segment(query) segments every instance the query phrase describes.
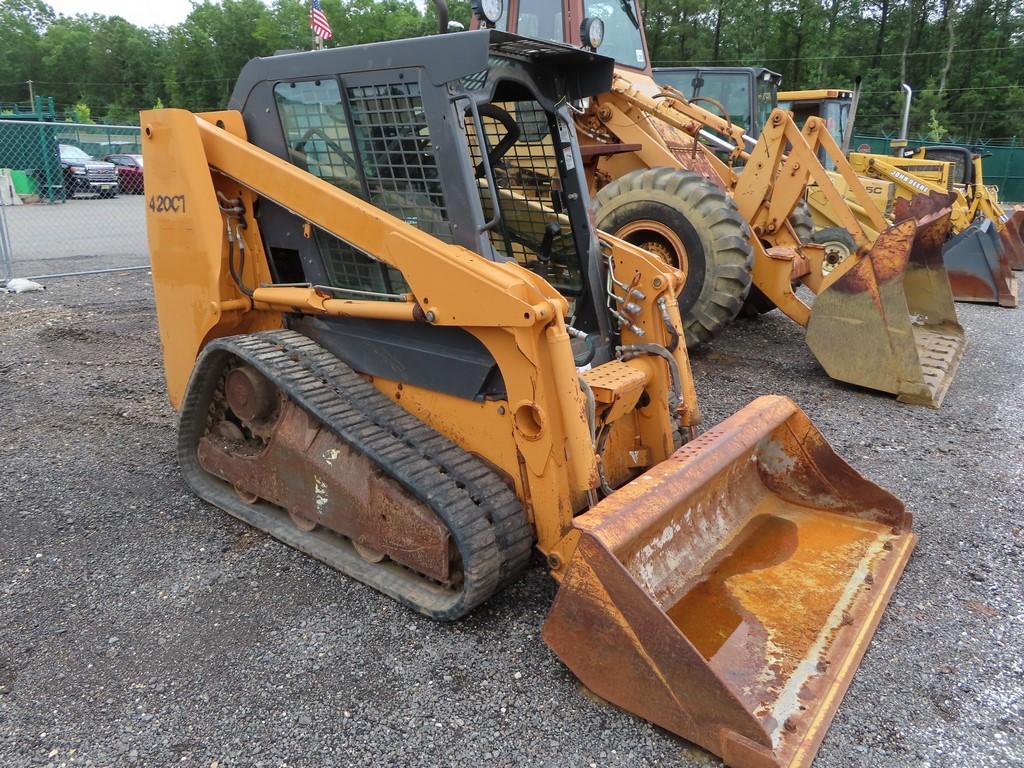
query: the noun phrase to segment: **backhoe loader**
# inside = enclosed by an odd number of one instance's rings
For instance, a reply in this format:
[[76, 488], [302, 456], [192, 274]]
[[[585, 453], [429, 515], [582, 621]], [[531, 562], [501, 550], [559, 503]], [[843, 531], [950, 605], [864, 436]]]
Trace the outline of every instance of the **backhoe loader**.
[[[971, 206], [962, 193], [966, 185], [947, 183], [946, 163], [851, 153], [848, 165], [883, 216], [879, 218], [853, 194], [854, 187], [838, 169], [847, 167], [846, 157], [852, 137], [859, 96], [859, 78], [856, 89], [778, 90], [781, 78], [763, 68], [719, 67], [671, 67], [652, 70], [658, 83], [678, 90], [686, 97], [704, 98], [721, 106], [720, 113], [744, 128], [746, 145], [753, 146], [764, 124], [765, 105], [772, 104], [792, 113], [794, 121], [806, 125], [819, 118], [818, 130], [824, 129], [833, 140], [828, 148], [820, 140], [815, 144], [819, 159], [846, 203], [836, 208], [826, 191], [812, 182], [804, 194], [813, 227], [809, 235], [800, 239], [823, 245], [826, 251], [825, 268], [827, 272], [861, 248], [872, 245], [882, 228], [892, 223], [896, 194], [909, 200], [917, 195], [953, 192], [951, 238], [944, 246], [944, 261], [954, 300], [1017, 306], [1017, 284], [1009, 269], [1024, 255], [1024, 245], [1017, 245], [1017, 222], [1005, 223], [1011, 217], [1000, 209], [995, 196], [987, 189], [978, 200], [988, 199], [991, 224], [984, 224], [980, 205]], [[904, 209], [919, 213], [933, 209], [935, 201], [929, 198]], [[848, 229], [842, 222], [847, 209], [855, 215], [860, 229]], [[864, 157], [878, 158], [877, 166], [868, 167]], [[920, 168], [923, 175], [915, 177], [911, 171]], [[1000, 258], [1005, 250], [1011, 259]]]
[[962, 185], [955, 184], [952, 174], [956, 167], [954, 163], [940, 158], [933, 159], [930, 151], [926, 160], [921, 151], [909, 157], [891, 156], [854, 152], [849, 155], [850, 164], [861, 174], [894, 183], [897, 197], [913, 202], [919, 197], [952, 195], [949, 238], [944, 245], [944, 259], [955, 300], [996, 304], [1011, 308], [1018, 306], [1018, 283], [1011, 270], [1011, 257], [1023, 250], [1016, 233], [1003, 218], [1005, 212], [995, 203], [987, 188], [969, 200]]
[[[904, 112], [905, 120], [891, 156], [850, 151], [848, 159], [855, 171], [864, 177], [892, 186], [894, 195], [909, 200], [919, 195], [952, 193], [950, 238], [944, 246], [944, 260], [956, 301], [991, 303], [1007, 307], [1017, 307], [1018, 287], [1011, 269], [1024, 269], [1024, 242], [1019, 229], [1024, 220], [1024, 206], [1004, 211], [995, 192], [983, 183], [981, 156], [964, 147], [952, 146], [919, 147], [915, 150], [905, 149], [911, 89], [904, 85], [906, 97]], [[779, 102], [803, 117], [834, 115], [848, 135], [852, 134], [856, 100], [855, 92], [835, 90], [779, 92]], [[820, 228], [836, 227], [835, 210], [817, 190], [809, 190], [808, 197], [815, 225]], [[927, 210], [932, 204], [924, 202], [914, 210]], [[866, 217], [853, 205], [863, 226]], [[826, 153], [827, 163], [834, 158]]]
[[[829, 376], [845, 382], [894, 394], [903, 402], [939, 407], [955, 373], [965, 346], [941, 259], [941, 237], [948, 225], [948, 211], [883, 227], [875, 241], [825, 274], [825, 248], [802, 241], [790, 221], [810, 179], [828, 191], [835, 207], [846, 205], [788, 112], [773, 109], [754, 148], [747, 153], [744, 130], [652, 80], [638, 4], [633, 0], [562, 0], [561, 4], [522, 2], [512, 4], [496, 25], [511, 32], [528, 27], [537, 36], [603, 52], [617, 60], [611, 88], [573, 107], [589, 188], [594, 195], [597, 227], [642, 247], [685, 273], [679, 301], [688, 347], [711, 339], [746, 306], [763, 312], [776, 307], [805, 329], [808, 346]], [[734, 161], [745, 163], [742, 173], [716, 156], [697, 137], [715, 139]], [[855, 216], [847, 210], [848, 227], [857, 227]]]
[[703, 434], [676, 298], [683, 275], [642, 249], [593, 228], [586, 176], [570, 105], [609, 90], [613, 60], [566, 45], [482, 30], [257, 59], [244, 66], [226, 111], [198, 114], [170, 108], [141, 113], [142, 142], [147, 171], [147, 228], [168, 395], [180, 415], [178, 457], [186, 482], [204, 500], [431, 618], [458, 620], [521, 574], [535, 545], [560, 586], [542, 635], [562, 661], [597, 695], [715, 753], [737, 768], [809, 767], [916, 542], [904, 504], [843, 462], [797, 406], [781, 396], [762, 397]]

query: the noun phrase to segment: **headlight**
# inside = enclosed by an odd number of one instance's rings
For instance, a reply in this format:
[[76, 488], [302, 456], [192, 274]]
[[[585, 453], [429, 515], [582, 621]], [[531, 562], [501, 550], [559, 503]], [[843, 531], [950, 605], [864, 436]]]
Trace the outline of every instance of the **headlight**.
[[603, 42], [605, 34], [605, 26], [602, 19], [594, 17], [586, 17], [581, 24], [581, 39], [583, 46], [596, 51]]
[[72, 173], [76, 175], [85, 175], [87, 171], [84, 167], [72, 167]]
[[504, 0], [473, 0], [472, 5], [472, 9], [475, 14], [489, 25], [495, 25], [502, 17], [504, 10]]

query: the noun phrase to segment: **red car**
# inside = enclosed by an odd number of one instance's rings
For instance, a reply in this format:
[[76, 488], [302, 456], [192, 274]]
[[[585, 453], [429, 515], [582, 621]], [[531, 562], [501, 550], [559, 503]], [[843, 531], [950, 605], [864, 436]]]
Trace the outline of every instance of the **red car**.
[[142, 194], [144, 189], [143, 156], [138, 154], [114, 154], [105, 156], [105, 160], [117, 166], [117, 170], [120, 193], [125, 194]]

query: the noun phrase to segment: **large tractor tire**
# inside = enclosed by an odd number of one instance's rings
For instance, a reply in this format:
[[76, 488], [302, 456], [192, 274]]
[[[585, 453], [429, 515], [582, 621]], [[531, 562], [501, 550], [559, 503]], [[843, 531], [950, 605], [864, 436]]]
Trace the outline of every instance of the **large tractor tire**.
[[738, 313], [750, 291], [753, 255], [748, 239], [749, 230], [730, 197], [720, 188], [695, 173], [669, 168], [654, 168], [628, 173], [600, 190], [595, 199], [597, 227], [644, 249], [685, 273], [684, 286], [677, 299], [683, 320], [687, 347], [692, 348], [715, 337]]
[[857, 253], [858, 248], [857, 243], [849, 231], [841, 227], [830, 227], [814, 232], [810, 242], [824, 246], [825, 250], [825, 259], [823, 265], [823, 272], [827, 274], [852, 255]]
[[815, 228], [810, 207], [806, 200], [801, 199], [795, 206], [788, 219], [790, 224], [801, 243], [812, 242], [812, 238], [815, 232]]

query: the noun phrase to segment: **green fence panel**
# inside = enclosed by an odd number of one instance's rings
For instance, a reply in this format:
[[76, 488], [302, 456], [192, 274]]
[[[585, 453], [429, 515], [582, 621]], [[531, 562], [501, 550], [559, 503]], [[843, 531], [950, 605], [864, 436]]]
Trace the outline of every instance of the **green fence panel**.
[[4, 119], [0, 124], [0, 167], [21, 171], [36, 182], [37, 192], [46, 197], [52, 202], [63, 200], [64, 196], [60, 160], [55, 141], [53, 124], [40, 122], [18, 122]]

